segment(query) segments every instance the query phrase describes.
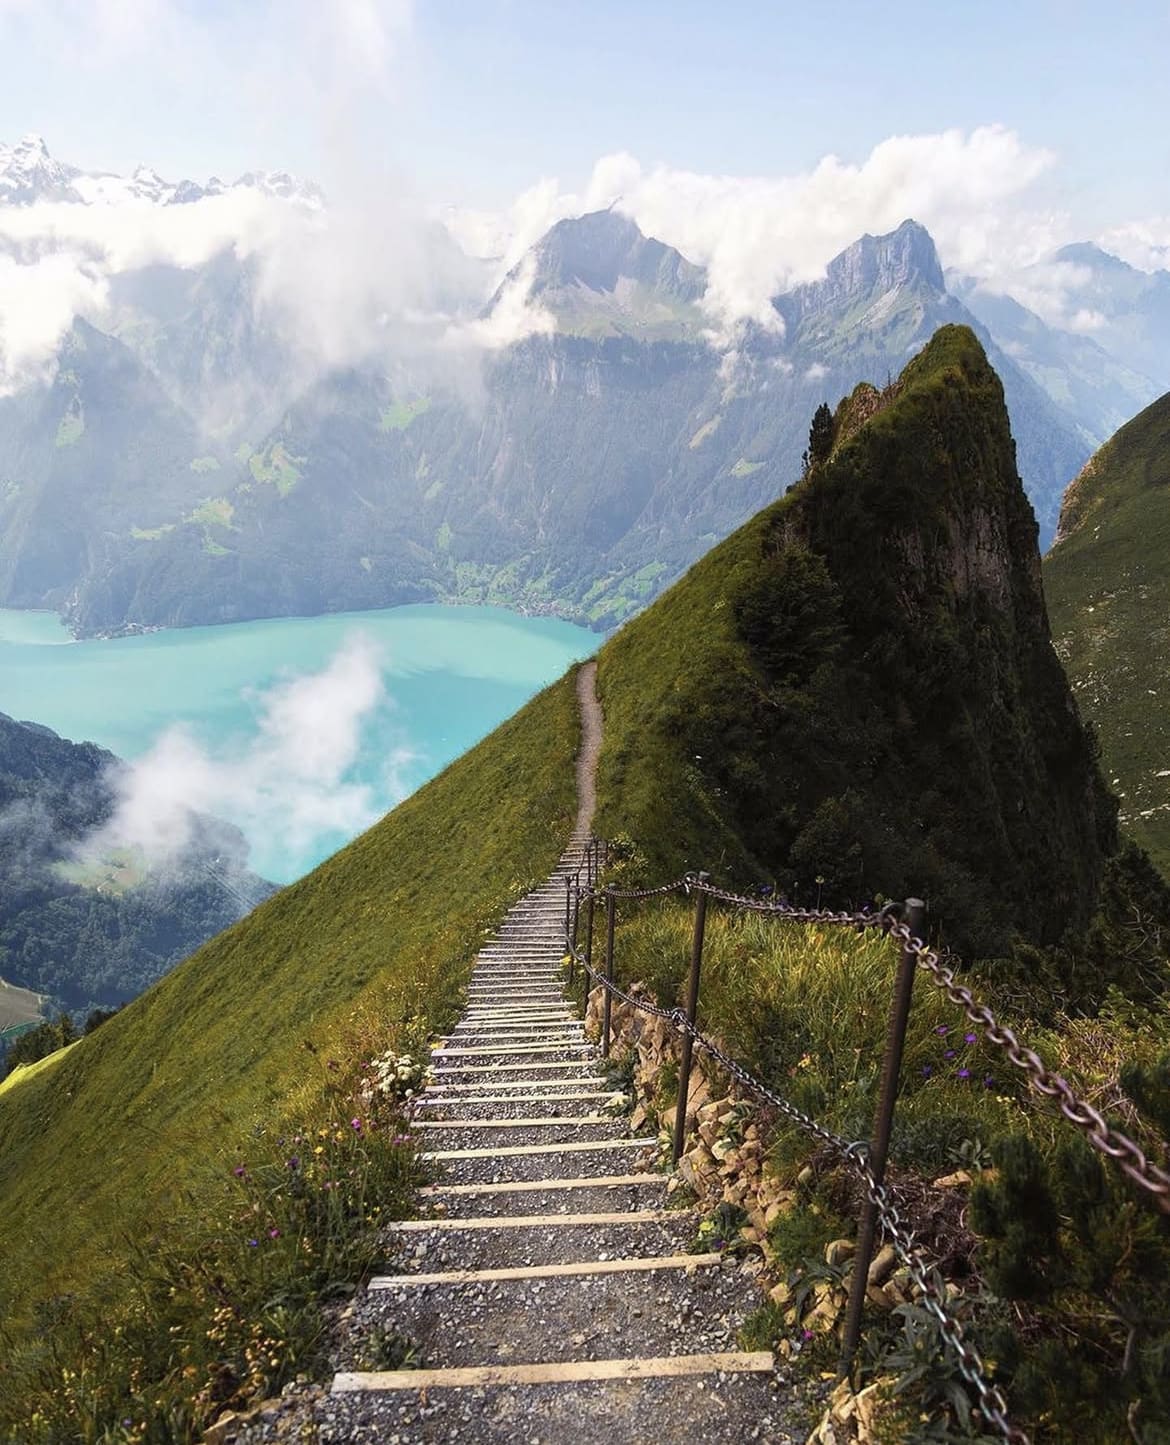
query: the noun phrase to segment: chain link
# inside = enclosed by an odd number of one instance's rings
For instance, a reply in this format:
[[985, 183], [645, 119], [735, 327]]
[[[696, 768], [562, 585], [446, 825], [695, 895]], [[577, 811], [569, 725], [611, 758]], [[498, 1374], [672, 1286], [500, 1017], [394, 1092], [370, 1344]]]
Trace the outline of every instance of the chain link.
[[[778, 1112], [837, 1154], [858, 1176], [877, 1213], [878, 1224], [916, 1286], [945, 1343], [954, 1354], [961, 1377], [976, 1393], [976, 1410], [1011, 1445], [1030, 1445], [1028, 1436], [1007, 1419], [1007, 1404], [1001, 1391], [986, 1378], [983, 1363], [976, 1349], [964, 1339], [961, 1324], [946, 1309], [945, 1302], [914, 1241], [912, 1232], [902, 1224], [894, 1193], [888, 1186], [878, 1184], [868, 1162], [868, 1145], [861, 1141], [849, 1141], [825, 1127], [761, 1081], [690, 1022], [682, 1008], [665, 1009], [631, 993], [604, 977], [566, 937], [566, 949], [593, 981], [639, 1011], [671, 1023], [680, 1034], [688, 1034], [697, 1048], [711, 1056], [732, 1079], [774, 1107]], [[876, 915], [829, 915], [817, 909], [818, 921], [854, 923], [859, 916], [869, 925], [887, 921]], [[699, 884], [696, 889], [723, 898], [723, 891]], [[658, 891], [673, 892], [675, 884]], [[737, 900], [739, 895], [728, 895], [728, 900]]]
[[600, 902], [611, 896], [619, 900], [637, 900], [673, 894], [688, 896], [694, 893], [704, 893], [741, 911], [748, 911], [794, 922], [831, 924], [854, 927], [887, 927], [888, 911], [839, 911], [817, 908], [806, 908], [736, 893], [713, 885], [690, 873], [656, 888], [622, 890], [610, 887], [584, 887], [579, 891], [582, 898], [591, 897]]

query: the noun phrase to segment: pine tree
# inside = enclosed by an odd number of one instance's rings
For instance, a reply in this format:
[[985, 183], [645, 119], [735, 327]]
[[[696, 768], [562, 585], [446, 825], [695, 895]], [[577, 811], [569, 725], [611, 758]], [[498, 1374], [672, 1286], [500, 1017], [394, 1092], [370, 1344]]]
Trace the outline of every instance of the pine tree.
[[814, 466], [828, 459], [832, 449], [834, 428], [832, 412], [826, 403], [821, 403], [814, 414], [810, 428], [807, 457], [809, 467]]

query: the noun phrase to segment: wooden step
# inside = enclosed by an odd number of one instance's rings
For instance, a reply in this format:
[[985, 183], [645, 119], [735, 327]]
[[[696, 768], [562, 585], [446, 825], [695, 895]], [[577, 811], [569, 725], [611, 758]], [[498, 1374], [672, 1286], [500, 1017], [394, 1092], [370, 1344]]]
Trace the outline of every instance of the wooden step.
[[724, 1255], [712, 1253], [638, 1257], [624, 1259], [583, 1261], [568, 1263], [379, 1276], [370, 1279], [368, 1286], [370, 1291], [438, 1285], [461, 1286], [467, 1284], [645, 1272], [660, 1270], [683, 1270], [690, 1271], [720, 1266]]
[[775, 1367], [771, 1352], [734, 1352], [533, 1364], [477, 1366], [374, 1372], [338, 1372], [330, 1388], [333, 1393], [406, 1390], [419, 1392], [443, 1387], [468, 1388], [680, 1377], [728, 1373], [766, 1373]]
[[[604, 1151], [625, 1148], [644, 1148], [656, 1145], [657, 1139], [652, 1137], [605, 1140], [588, 1140], [546, 1144], [503, 1146], [465, 1149], [424, 1151], [419, 1154], [420, 1159], [435, 1160], [517, 1157], [545, 1154]], [[572, 1121], [557, 1120], [558, 1124]]]
[[[453, 1093], [462, 1093], [489, 1088], [499, 1089], [520, 1090], [531, 1088], [550, 1089], [579, 1086], [598, 1076], [585, 1075], [560, 1079], [502, 1080], [491, 1079], [468, 1083], [446, 1083], [431, 1085], [419, 1099], [436, 1095], [446, 1099]], [[578, 1067], [573, 1062], [566, 1067]], [[524, 1097], [521, 1093], [514, 1097]]]
[[432, 1049], [432, 1057], [439, 1058], [469, 1057], [513, 1056], [574, 1050], [591, 1050], [596, 1046], [587, 1042], [556, 1041], [552, 1043], [538, 1044], [520, 1044], [508, 1046], [462, 1047], [451, 1048], [447, 1047]]
[[588, 1092], [486, 1095], [467, 1094], [453, 1098], [449, 1097], [422, 1095], [414, 1101], [416, 1107], [476, 1105], [504, 1103], [530, 1103], [595, 1101], [613, 1097], [612, 1091], [588, 1091]]
[[540, 1062], [536, 1060], [515, 1064], [504, 1064], [464, 1065], [434, 1068], [433, 1073], [435, 1077], [445, 1077], [465, 1075], [471, 1073], [486, 1073], [491, 1074], [532, 1070], [567, 1068], [592, 1069], [596, 1061], [591, 1059]]
[[452, 1219], [426, 1219], [398, 1221], [384, 1227], [389, 1231], [397, 1233], [423, 1233], [437, 1230], [442, 1232], [529, 1228], [553, 1228], [563, 1226], [600, 1226], [671, 1222], [676, 1219], [695, 1216], [696, 1210], [651, 1209], [646, 1210], [604, 1213], [519, 1216], [474, 1216]]
[[604, 1188], [637, 1187], [656, 1185], [665, 1187], [667, 1176], [660, 1173], [643, 1172], [628, 1174], [482, 1183], [442, 1184], [423, 1186], [417, 1192], [420, 1197], [491, 1195], [495, 1194], [563, 1191], [584, 1188]]
[[479, 1119], [432, 1120], [414, 1120], [410, 1127], [417, 1129], [449, 1129], [468, 1130], [572, 1126], [591, 1126], [616, 1123], [615, 1117], [607, 1115], [578, 1115], [574, 1116], [561, 1116], [487, 1120]]

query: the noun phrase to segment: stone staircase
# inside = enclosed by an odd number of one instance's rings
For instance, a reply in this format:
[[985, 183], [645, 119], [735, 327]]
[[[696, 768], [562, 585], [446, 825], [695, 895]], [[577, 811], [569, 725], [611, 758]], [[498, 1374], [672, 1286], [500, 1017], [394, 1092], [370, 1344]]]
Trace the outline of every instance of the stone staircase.
[[[451, 1035], [433, 1050], [433, 1080], [417, 1104], [414, 1123], [437, 1181], [419, 1191], [422, 1217], [393, 1227], [391, 1272], [375, 1278], [353, 1309], [342, 1368], [317, 1422], [322, 1442], [506, 1441], [510, 1442], [791, 1441], [770, 1353], [739, 1350], [736, 1330], [762, 1299], [738, 1264], [717, 1254], [687, 1253], [698, 1222], [693, 1212], [666, 1208], [666, 1176], [653, 1168], [657, 1139], [632, 1135], [624, 1118], [605, 1111], [609, 1096], [596, 1055], [563, 993], [565, 879], [583, 863], [585, 837], [578, 831], [551, 878], [514, 906], [494, 939], [481, 948], [470, 985], [467, 1011]], [[370, 1369], [407, 1342], [416, 1350], [418, 1368]]]

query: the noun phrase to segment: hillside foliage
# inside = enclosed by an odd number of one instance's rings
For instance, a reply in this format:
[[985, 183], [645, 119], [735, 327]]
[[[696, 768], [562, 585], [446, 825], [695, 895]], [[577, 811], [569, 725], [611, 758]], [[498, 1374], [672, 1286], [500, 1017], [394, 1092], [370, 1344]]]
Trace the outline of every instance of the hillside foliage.
[[1166, 876], [1170, 876], [1170, 720], [1165, 703], [1165, 686], [1170, 664], [1170, 583], [1165, 561], [1170, 552], [1170, 398], [1168, 394], [1139, 414], [1097, 452], [1067, 492], [1058, 541], [1044, 561], [1044, 581], [1057, 647], [1083, 712], [1096, 728], [1107, 774], [1121, 797], [1121, 821], [1126, 833], [1147, 850]]
[[[69, 742], [43, 727], [0, 716], [0, 977], [47, 997], [52, 1005], [83, 1016], [94, 1008], [115, 1006], [134, 997], [215, 933], [233, 923], [241, 911], [235, 894], [263, 898], [272, 887], [246, 869], [246, 843], [235, 827], [213, 818], [191, 814], [192, 845], [173, 869], [154, 874], [139, 860], [71, 870], [78, 845], [110, 821], [116, 809], [116, 758], [94, 745]], [[229, 894], [218, 880], [226, 872], [234, 882]], [[109, 883], [121, 870], [127, 881]]]

